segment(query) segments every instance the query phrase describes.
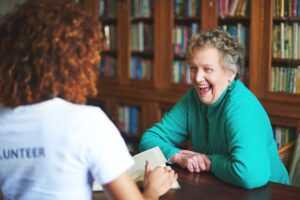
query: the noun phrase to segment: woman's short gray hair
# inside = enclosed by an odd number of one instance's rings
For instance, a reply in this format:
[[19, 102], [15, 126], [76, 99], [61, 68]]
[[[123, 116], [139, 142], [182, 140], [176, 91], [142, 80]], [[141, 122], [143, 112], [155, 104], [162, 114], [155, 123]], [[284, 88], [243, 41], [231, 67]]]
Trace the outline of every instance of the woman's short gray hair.
[[218, 29], [211, 30], [199, 33], [193, 35], [189, 40], [186, 56], [187, 61], [189, 61], [194, 52], [200, 49], [205, 48], [214, 48], [218, 49], [221, 55], [221, 61], [224, 67], [236, 73], [235, 79], [237, 79], [244, 74], [245, 56], [245, 49], [243, 45], [239, 43], [237, 38], [232, 36], [228, 33], [222, 29], [218, 28]]

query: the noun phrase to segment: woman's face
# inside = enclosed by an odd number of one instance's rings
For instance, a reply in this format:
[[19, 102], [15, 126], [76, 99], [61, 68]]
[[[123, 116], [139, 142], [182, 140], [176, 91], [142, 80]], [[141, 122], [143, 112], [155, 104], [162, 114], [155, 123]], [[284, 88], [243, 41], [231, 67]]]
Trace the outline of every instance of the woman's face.
[[202, 48], [195, 51], [191, 57], [189, 61], [190, 68], [191, 74], [190, 72], [191, 79], [201, 101], [202, 102], [208, 105], [215, 103], [222, 94], [223, 92], [228, 86], [235, 76], [235, 73], [229, 70], [227, 70], [221, 66], [221, 59], [219, 51], [215, 48]]

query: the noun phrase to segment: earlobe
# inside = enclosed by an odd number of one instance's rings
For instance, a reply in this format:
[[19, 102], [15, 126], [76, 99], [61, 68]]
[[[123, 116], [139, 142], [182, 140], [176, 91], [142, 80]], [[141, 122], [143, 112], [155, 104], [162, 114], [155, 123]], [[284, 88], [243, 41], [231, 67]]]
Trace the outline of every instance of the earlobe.
[[228, 78], [228, 83], [231, 83], [235, 77], [236, 76], [236, 72], [230, 72], [229, 79]]

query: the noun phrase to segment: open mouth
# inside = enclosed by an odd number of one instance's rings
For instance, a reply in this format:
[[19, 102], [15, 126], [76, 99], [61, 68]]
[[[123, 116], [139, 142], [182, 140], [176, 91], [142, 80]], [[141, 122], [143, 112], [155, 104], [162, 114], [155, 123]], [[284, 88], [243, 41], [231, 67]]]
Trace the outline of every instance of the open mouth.
[[196, 87], [198, 92], [199, 92], [200, 95], [204, 95], [208, 93], [212, 88], [212, 86], [208, 84], [206, 85], [199, 85]]

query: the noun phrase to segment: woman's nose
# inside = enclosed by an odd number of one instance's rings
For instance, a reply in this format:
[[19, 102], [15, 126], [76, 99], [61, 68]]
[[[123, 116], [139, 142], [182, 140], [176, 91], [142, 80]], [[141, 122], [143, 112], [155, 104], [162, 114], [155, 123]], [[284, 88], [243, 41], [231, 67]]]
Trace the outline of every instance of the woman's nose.
[[196, 82], [200, 82], [200, 81], [204, 80], [204, 74], [202, 72], [198, 71], [196, 75]]

